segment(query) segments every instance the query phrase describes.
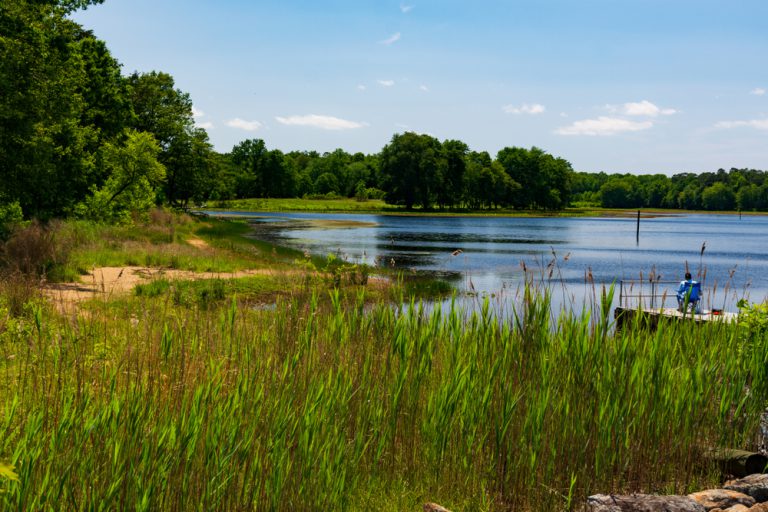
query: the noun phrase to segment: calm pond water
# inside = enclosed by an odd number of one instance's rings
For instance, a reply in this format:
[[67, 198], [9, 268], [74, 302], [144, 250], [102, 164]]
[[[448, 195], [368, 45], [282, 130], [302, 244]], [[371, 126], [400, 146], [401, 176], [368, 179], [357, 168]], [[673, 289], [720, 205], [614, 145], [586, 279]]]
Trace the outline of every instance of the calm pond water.
[[[652, 273], [662, 281], [679, 281], [688, 267], [692, 273], [701, 275], [705, 292], [704, 308], [717, 307], [734, 310], [736, 301], [743, 297], [760, 302], [768, 297], [768, 216], [708, 215], [667, 215], [641, 219], [639, 245], [636, 241], [636, 218], [512, 218], [490, 217], [425, 217], [369, 215], [237, 212], [206, 212], [213, 215], [239, 215], [251, 218], [258, 235], [283, 245], [320, 255], [332, 253], [353, 262], [392, 266], [406, 270], [430, 271], [453, 278], [459, 291], [499, 297], [514, 295], [526, 278], [551, 284], [555, 306], [582, 303], [593, 294], [592, 282], [598, 285], [616, 283], [622, 280], [645, 280], [643, 295], [651, 291], [646, 282]], [[670, 293], [665, 305], [673, 306], [675, 284], [659, 284], [658, 293]], [[636, 284], [632, 293], [640, 289]]]

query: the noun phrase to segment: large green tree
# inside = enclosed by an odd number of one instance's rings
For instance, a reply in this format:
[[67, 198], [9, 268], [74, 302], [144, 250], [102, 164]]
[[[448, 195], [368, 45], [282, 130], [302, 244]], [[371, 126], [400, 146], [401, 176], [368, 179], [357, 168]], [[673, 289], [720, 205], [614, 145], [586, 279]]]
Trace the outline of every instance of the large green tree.
[[407, 132], [394, 135], [390, 143], [383, 148], [380, 154], [380, 171], [382, 178], [382, 187], [386, 192], [387, 201], [404, 205], [408, 209], [412, 209], [415, 204], [419, 204], [424, 208], [430, 208], [437, 185], [438, 168], [441, 149], [441, 145], [439, 141], [430, 135]]
[[436, 199], [438, 204], [441, 208], [447, 206], [455, 206], [460, 203], [464, 194], [464, 182], [467, 165], [466, 158], [470, 148], [464, 142], [457, 140], [447, 140], [442, 143], [440, 163], [438, 170], [438, 174], [436, 186]]
[[214, 163], [212, 147], [204, 130], [195, 128], [192, 107], [192, 101], [189, 95], [176, 87], [173, 77], [166, 73], [153, 71], [148, 73], [133, 73], [127, 79], [129, 93], [133, 114], [132, 126], [135, 130], [152, 133], [160, 147], [159, 161], [166, 167], [166, 180], [164, 186], [165, 200], [173, 206], [186, 206], [190, 199], [205, 199], [211, 188], [210, 184], [215, 178], [215, 172], [218, 168]]
[[259, 139], [251, 139], [242, 142], [235, 146], [231, 153], [231, 159], [238, 171], [237, 197], [294, 197], [297, 177], [291, 166], [287, 163], [284, 154], [278, 150], [268, 150], [263, 140]]
[[507, 147], [498, 152], [497, 160], [512, 179], [521, 186], [519, 193], [515, 197], [513, 204], [516, 208], [549, 209], [553, 210], [566, 207], [570, 200], [570, 178], [573, 171], [569, 162], [561, 158], [556, 158], [540, 149], [535, 147], [528, 149], [516, 147]]
[[0, 10], [0, 174], [0, 195], [19, 202], [25, 216], [48, 217], [61, 214], [87, 194], [89, 185], [94, 179], [94, 156], [92, 150], [97, 140], [97, 128], [82, 122], [88, 105], [84, 92], [89, 86], [89, 78], [79, 43], [82, 33], [79, 26], [64, 16], [75, 4], [19, 0], [5, 2]]
[[163, 189], [167, 200], [171, 205], [186, 208], [191, 201], [201, 203], [210, 198], [216, 186], [216, 182], [220, 177], [221, 166], [220, 161], [216, 156], [205, 130], [197, 128], [187, 129], [172, 142], [164, 153], [162, 159], [166, 168], [166, 175]]

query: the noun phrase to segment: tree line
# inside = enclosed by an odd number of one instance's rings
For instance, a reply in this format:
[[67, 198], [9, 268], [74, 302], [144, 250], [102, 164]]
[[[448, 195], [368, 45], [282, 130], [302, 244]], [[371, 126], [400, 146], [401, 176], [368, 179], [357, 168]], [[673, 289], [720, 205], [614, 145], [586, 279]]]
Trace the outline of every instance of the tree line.
[[567, 206], [570, 195], [569, 177], [573, 172], [568, 161], [552, 156], [537, 148], [504, 148], [493, 158], [486, 152], [471, 151], [465, 143], [457, 140], [440, 141], [430, 135], [408, 132], [395, 135], [379, 154], [348, 153], [341, 149], [322, 154], [312, 151], [283, 153], [278, 150], [268, 150], [263, 140], [254, 139], [241, 142], [220, 160], [224, 169], [210, 198], [223, 199], [262, 197], [354, 197], [358, 199], [381, 198], [408, 208], [466, 208], [477, 209], [503, 207], [556, 210]]
[[768, 173], [760, 170], [731, 168], [728, 172], [721, 168], [717, 172], [691, 173], [679, 173], [670, 177], [662, 174], [644, 175], [593, 173], [578, 172], [572, 175], [573, 203], [588, 206], [600, 206], [610, 208], [634, 208], [638, 207], [692, 210], [733, 211], [768, 211]]
[[380, 198], [407, 208], [495, 209], [499, 208], [559, 210], [573, 203], [617, 207], [767, 210], [768, 182], [763, 171], [735, 170], [714, 173], [641, 176], [576, 173], [569, 162], [537, 148], [506, 147], [494, 155], [472, 150], [461, 140], [440, 141], [430, 135], [408, 132], [394, 135], [378, 154], [296, 151], [286, 153], [269, 147], [260, 139], [244, 140], [222, 155], [214, 150], [204, 129], [195, 126], [190, 95], [176, 87], [173, 77], [161, 71], [122, 73], [120, 64], [111, 54], [106, 44], [67, 16], [75, 10], [85, 8], [102, 0], [19, 0], [5, 3], [0, 12], [0, 227], [14, 220], [73, 216], [120, 223], [156, 204], [184, 207], [214, 199], [277, 197], [329, 197]]

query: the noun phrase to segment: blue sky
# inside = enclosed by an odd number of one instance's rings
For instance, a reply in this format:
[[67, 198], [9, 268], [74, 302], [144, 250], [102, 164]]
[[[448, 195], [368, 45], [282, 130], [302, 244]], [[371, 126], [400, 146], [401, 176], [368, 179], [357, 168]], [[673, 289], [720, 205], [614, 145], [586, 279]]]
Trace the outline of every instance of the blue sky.
[[377, 153], [397, 132], [414, 131], [466, 142], [472, 149], [489, 151], [492, 155], [505, 146], [538, 147], [569, 160], [577, 171], [646, 173], [704, 172], [735, 166], [768, 170], [768, 4], [765, 0], [583, 0], [437, 1], [341, 0], [297, 1], [108, 0], [74, 17], [106, 42], [126, 72], [159, 70], [173, 74], [178, 87], [192, 95], [199, 125], [206, 128], [217, 150], [228, 151], [241, 140], [262, 137], [270, 148], [329, 151], [339, 147], [351, 152]]

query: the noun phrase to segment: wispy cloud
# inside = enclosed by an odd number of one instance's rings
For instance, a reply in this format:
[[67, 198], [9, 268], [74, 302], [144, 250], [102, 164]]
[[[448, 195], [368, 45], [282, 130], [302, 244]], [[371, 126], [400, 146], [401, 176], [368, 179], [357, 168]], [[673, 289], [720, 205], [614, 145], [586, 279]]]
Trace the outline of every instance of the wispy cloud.
[[562, 135], [609, 136], [625, 132], [635, 132], [649, 129], [653, 127], [653, 122], [649, 121], [637, 122], [619, 118], [602, 116], [595, 119], [589, 119], [577, 121], [568, 126], [558, 128], [554, 133]]
[[750, 94], [753, 95], [758, 96], [762, 96], [766, 94], [766, 89], [758, 87], [750, 91]]
[[424, 92], [430, 92], [430, 90], [428, 86], [421, 84], [423, 85], [420, 85], [419, 89]]
[[754, 128], [760, 130], [768, 130], [768, 118], [764, 119], [750, 120], [728, 121], [722, 121], [715, 124], [715, 128], [726, 129], [731, 129], [743, 127], [749, 127]]
[[300, 126], [317, 128], [325, 130], [349, 130], [362, 128], [369, 125], [366, 123], [352, 121], [330, 116], [310, 114], [311, 115], [282, 117], [278, 116], [275, 119], [281, 124], [289, 126]]
[[357, 89], [361, 91], [364, 91], [368, 88], [364, 85], [362, 84], [358, 84], [360, 85], [357, 85]]
[[387, 45], [391, 45], [401, 39], [401, 34], [402, 33], [398, 32], [381, 41], [380, 40], [380, 44]]
[[377, 83], [384, 87], [391, 87], [395, 85], [395, 81], [393, 80], [377, 80]]
[[415, 6], [413, 5], [411, 5], [401, 4], [400, 7], [401, 12], [405, 14], [406, 14], [413, 10]]
[[213, 123], [208, 121], [202, 123], [199, 119], [205, 116], [205, 113], [193, 106], [192, 109], [192, 115], [194, 119], [194, 123], [196, 127], [208, 130], [214, 127]]
[[526, 103], [519, 106], [511, 105], [506, 105], [501, 108], [505, 113], [518, 115], [521, 114], [537, 115], [545, 112], [546, 108], [545, 106], [537, 103], [531, 104]]
[[256, 131], [262, 127], [261, 123], [257, 121], [247, 121], [239, 118], [235, 118], [226, 122], [226, 125], [233, 128], [240, 129], [246, 131]]
[[676, 109], [668, 108], [661, 108], [646, 99], [639, 102], [629, 102], [619, 106], [613, 105], [607, 105], [607, 109], [613, 113], [618, 113], [629, 116], [644, 117], [657, 117], [660, 115], [672, 115], [678, 112]]

